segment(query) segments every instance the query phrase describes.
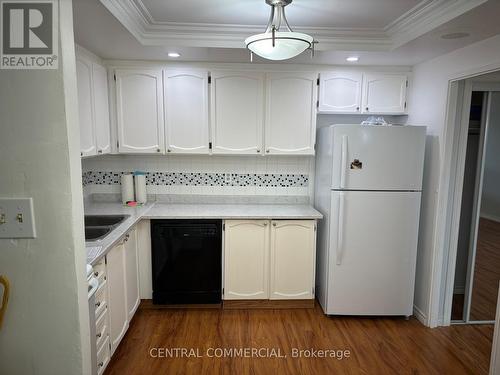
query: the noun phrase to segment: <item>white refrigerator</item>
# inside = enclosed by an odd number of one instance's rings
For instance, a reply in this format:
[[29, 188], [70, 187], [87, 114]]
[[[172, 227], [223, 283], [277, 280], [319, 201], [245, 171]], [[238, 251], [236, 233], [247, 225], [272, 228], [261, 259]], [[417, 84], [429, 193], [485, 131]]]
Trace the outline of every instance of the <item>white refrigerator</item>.
[[325, 313], [329, 315], [393, 315], [410, 316], [413, 312], [413, 304], [418, 233], [426, 133], [426, 127], [410, 126], [385, 126], [334, 125], [319, 130], [317, 138], [315, 196], [315, 207], [324, 214], [324, 219], [319, 221], [316, 280], [316, 295]]

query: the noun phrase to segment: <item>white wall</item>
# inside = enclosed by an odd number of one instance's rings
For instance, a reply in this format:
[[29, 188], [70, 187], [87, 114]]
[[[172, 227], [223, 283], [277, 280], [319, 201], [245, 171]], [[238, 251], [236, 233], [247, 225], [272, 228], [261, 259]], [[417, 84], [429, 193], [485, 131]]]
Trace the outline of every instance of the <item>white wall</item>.
[[493, 92], [491, 95], [491, 100], [490, 115], [488, 131], [485, 153], [483, 188], [481, 200], [481, 216], [487, 218], [500, 221], [500, 132], [500, 92]]
[[[428, 319], [430, 310], [434, 308], [434, 304], [442, 304], [442, 292], [435, 300], [431, 300], [431, 287], [432, 283], [443, 285], [442, 261], [443, 249], [441, 228], [438, 234], [435, 230], [437, 224], [441, 224], [441, 219], [447, 213], [443, 211], [443, 200], [447, 185], [439, 186], [441, 174], [446, 175], [450, 171], [446, 169], [449, 159], [444, 160], [445, 142], [444, 131], [447, 112], [449, 81], [463, 78], [500, 67], [500, 35], [498, 35], [415, 66], [413, 70], [413, 83], [410, 89], [410, 102], [408, 123], [415, 125], [426, 125], [428, 129], [428, 135], [424, 179], [421, 221], [419, 239], [419, 246], [417, 262], [417, 275], [415, 295], [415, 306], [424, 317]], [[443, 319], [441, 310], [439, 319]], [[438, 271], [433, 275], [434, 268]], [[438, 193], [444, 193], [438, 198], [438, 197]], [[439, 209], [437, 204], [442, 204]]]
[[37, 230], [37, 239], [0, 240], [0, 273], [7, 276], [11, 283], [11, 298], [0, 335], [0, 374], [90, 374], [90, 343], [83, 229], [81, 179], [76, 94], [76, 84], [71, 1], [60, 1], [60, 50], [58, 70], [0, 70], [0, 197], [33, 197]]

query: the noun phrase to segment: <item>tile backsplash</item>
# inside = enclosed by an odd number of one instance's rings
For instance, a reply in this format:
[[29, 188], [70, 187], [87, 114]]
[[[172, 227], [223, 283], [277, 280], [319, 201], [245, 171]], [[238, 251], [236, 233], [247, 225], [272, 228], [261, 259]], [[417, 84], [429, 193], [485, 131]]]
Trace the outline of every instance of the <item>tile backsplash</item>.
[[147, 188], [148, 194], [186, 194], [209, 195], [278, 195], [283, 196], [288, 195], [312, 197], [314, 177], [314, 158], [309, 156], [299, 156], [295, 157], [285, 156], [202, 156], [186, 155], [152, 156], [130, 155], [110, 155], [101, 157], [82, 160], [82, 167], [83, 172], [82, 179], [85, 195], [96, 193], [118, 193], [120, 189], [120, 176], [124, 173], [128, 173], [137, 170], [146, 172]]

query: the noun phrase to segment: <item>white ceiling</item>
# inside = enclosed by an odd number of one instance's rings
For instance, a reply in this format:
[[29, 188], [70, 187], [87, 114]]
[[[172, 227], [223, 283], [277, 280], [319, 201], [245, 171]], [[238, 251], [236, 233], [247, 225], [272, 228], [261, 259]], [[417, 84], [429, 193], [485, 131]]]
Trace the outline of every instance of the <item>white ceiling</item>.
[[[175, 50], [182, 54], [181, 61], [231, 62], [249, 62], [249, 55], [243, 44], [244, 36], [253, 33], [245, 29], [251, 23], [261, 24], [259, 30], [263, 28], [267, 20], [269, 8], [262, 0], [203, 0], [143, 0], [153, 19], [149, 20], [143, 8], [138, 11], [149, 29], [143, 29], [141, 25], [133, 25], [133, 18], [118, 20], [101, 2], [119, 0], [73, 0], [75, 35], [76, 42], [105, 59], [168, 60], [167, 52]], [[337, 35], [334, 47], [328, 35], [319, 33], [327, 39], [327, 48], [317, 52], [313, 60], [306, 53], [289, 61], [293, 63], [320, 64], [345, 64], [346, 56], [355, 55], [360, 57], [359, 65], [412, 65], [475, 42], [500, 33], [500, 22], [496, 19], [500, 11], [500, 0], [489, 0], [450, 20], [442, 23], [425, 32], [414, 33], [417, 37], [405, 42], [408, 34], [408, 17], [399, 17], [399, 23], [395, 26], [398, 17], [416, 4], [428, 5], [429, 1], [401, 0], [296, 0], [286, 9], [291, 26], [305, 24], [307, 20], [314, 19], [314, 29], [322, 31], [319, 26], [337, 31], [350, 25], [349, 34], [342, 42]], [[178, 38], [179, 33], [174, 24], [180, 24], [196, 31], [200, 27], [210, 26], [208, 31], [201, 31], [202, 34], [210, 34], [212, 22], [235, 22], [249, 22], [237, 25], [238, 32], [232, 41], [227, 41], [227, 34], [211, 38], [208, 44], [199, 46], [195, 39], [196, 34], [189, 34], [187, 39]], [[470, 33], [469, 37], [456, 40], [443, 40], [440, 35], [462, 31]], [[363, 43], [351, 42], [354, 35], [361, 35], [359, 25], [363, 22], [370, 25], [369, 34], [362, 34]], [[367, 35], [376, 36], [372, 46], [366, 44]], [[344, 14], [340, 22], [332, 22], [338, 13]], [[248, 7], [247, 11], [235, 12], [235, 7]], [[298, 11], [303, 4], [308, 4], [304, 14]], [[388, 26], [395, 31], [395, 35], [388, 35]], [[449, 0], [435, 0], [430, 3], [445, 3]], [[120, 0], [118, 4], [123, 4], [130, 0]], [[256, 62], [269, 62], [256, 58]], [[413, 18], [419, 12], [412, 11]], [[230, 48], [216, 47], [226, 45]], [[254, 21], [263, 17], [263, 21]], [[177, 37], [171, 38], [173, 32]], [[200, 4], [206, 4], [201, 9]]]
[[[383, 28], [419, 4], [422, 0], [303, 0], [293, 0], [292, 4], [286, 7], [286, 14], [290, 24], [298, 26], [333, 27], [358, 28]], [[156, 22], [174, 22], [195, 23], [253, 25], [265, 25], [269, 17], [270, 7], [262, 0], [212, 0], [208, 1], [192, 0], [169, 1], [161, 0], [134, 0], [135, 4], [145, 12], [147, 17]]]

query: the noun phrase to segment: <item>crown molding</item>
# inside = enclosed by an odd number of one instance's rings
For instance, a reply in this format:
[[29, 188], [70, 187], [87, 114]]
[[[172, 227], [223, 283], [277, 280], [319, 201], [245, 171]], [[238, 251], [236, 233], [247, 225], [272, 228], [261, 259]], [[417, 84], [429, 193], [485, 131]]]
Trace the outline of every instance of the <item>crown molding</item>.
[[[423, 0], [419, 4], [385, 27], [380, 29], [366, 28], [306, 27], [297, 28], [298, 31], [312, 35], [319, 43], [314, 47], [318, 50], [336, 50], [390, 51], [418, 37], [476, 7], [488, 0]], [[248, 25], [193, 23], [165, 22], [155, 21], [146, 7], [141, 0], [100, 0], [103, 5], [117, 18], [140, 43], [146, 46], [172, 45], [182, 47], [244, 48], [244, 40], [250, 35], [263, 32], [264, 25]]]
[[393, 41], [393, 49], [401, 46], [444, 24], [484, 3], [489, 0], [425, 0], [420, 3], [409, 11], [385, 27], [384, 30], [387, 35]]

